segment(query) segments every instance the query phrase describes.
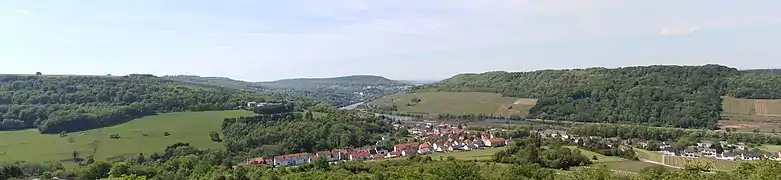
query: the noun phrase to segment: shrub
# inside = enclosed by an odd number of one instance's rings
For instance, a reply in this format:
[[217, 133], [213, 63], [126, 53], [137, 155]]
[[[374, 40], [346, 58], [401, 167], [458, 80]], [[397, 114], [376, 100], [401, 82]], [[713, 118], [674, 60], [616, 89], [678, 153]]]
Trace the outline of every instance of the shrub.
[[170, 136], [170, 133], [168, 132], [164, 132], [164, 134], [162, 135], [166, 136]]

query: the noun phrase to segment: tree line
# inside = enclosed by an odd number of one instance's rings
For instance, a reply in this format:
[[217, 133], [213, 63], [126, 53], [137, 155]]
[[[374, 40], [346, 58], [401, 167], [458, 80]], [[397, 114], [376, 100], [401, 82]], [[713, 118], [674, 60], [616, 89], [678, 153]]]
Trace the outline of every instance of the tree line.
[[684, 169], [672, 171], [659, 166], [651, 166], [635, 174], [615, 173], [602, 164], [586, 167], [573, 167], [566, 171], [559, 171], [547, 168], [535, 163], [518, 162], [509, 164], [485, 161], [459, 160], [451, 156], [444, 158], [423, 157], [415, 155], [402, 159], [372, 162], [352, 161], [334, 164], [330, 164], [321, 158], [312, 163], [286, 168], [276, 168], [266, 165], [256, 165], [238, 166], [234, 170], [231, 166], [238, 161], [222, 150], [207, 150], [195, 148], [184, 142], [167, 147], [164, 152], [158, 154], [120, 157], [106, 161], [97, 161], [82, 167], [63, 167], [59, 162], [37, 163], [19, 162], [0, 165], [0, 179], [19, 179], [35, 177], [49, 180], [53, 177], [84, 180], [105, 179], [122, 179], [126, 180], [157, 179], [183, 180], [190, 179], [244, 180], [313, 179], [374, 179], [378, 180], [395, 179], [461, 179], [484, 180], [550, 180], [612, 179], [643, 180], [676, 179], [683, 180], [717, 179], [722, 180], [756, 180], [777, 179], [781, 174], [781, 163], [765, 160], [742, 163], [733, 170], [713, 173], [708, 173], [709, 165], [688, 163]]
[[781, 145], [781, 136], [769, 134], [753, 133], [716, 131], [704, 130], [689, 130], [673, 128], [647, 127], [649, 126], [633, 125], [605, 124], [587, 124], [572, 127], [569, 132], [576, 135], [585, 136], [612, 137], [618, 137], [624, 139], [631, 139], [635, 138], [660, 141], [677, 140], [683, 138], [691, 138], [697, 140], [708, 139], [712, 139], [735, 142], [742, 142], [756, 144], [772, 144]]
[[334, 111], [323, 116], [316, 117], [310, 112], [282, 113], [233, 118], [225, 118], [221, 128], [224, 135], [223, 141], [228, 151], [232, 153], [242, 153], [256, 157], [271, 157], [277, 155], [304, 152], [312, 152], [350, 147], [361, 147], [367, 145], [374, 145], [384, 134], [392, 132], [391, 121], [386, 119], [381, 119], [370, 114], [353, 111]]
[[[0, 130], [36, 128], [42, 133], [54, 133], [80, 131], [123, 123], [136, 118], [162, 112], [220, 110], [233, 109], [250, 101], [279, 101], [279, 97], [250, 92], [232, 90], [211, 86], [186, 84], [163, 79], [148, 75], [106, 76], [26, 76], [2, 75], [0, 79]], [[313, 104], [302, 100], [298, 105], [305, 106]]]
[[434, 84], [414, 87], [411, 91], [471, 91], [500, 93], [504, 96], [515, 97], [538, 98], [538, 102], [530, 111], [527, 117], [540, 119], [555, 120], [643, 124], [659, 126], [715, 128], [723, 108], [721, 96], [730, 96], [738, 98], [781, 99], [781, 76], [770, 73], [762, 73], [743, 71], [728, 67], [717, 65], [691, 66], [668, 66], [657, 65], [653, 66], [628, 67], [611, 69], [605, 68], [597, 68], [562, 70], [544, 70], [529, 72], [489, 72], [481, 74], [461, 74]]

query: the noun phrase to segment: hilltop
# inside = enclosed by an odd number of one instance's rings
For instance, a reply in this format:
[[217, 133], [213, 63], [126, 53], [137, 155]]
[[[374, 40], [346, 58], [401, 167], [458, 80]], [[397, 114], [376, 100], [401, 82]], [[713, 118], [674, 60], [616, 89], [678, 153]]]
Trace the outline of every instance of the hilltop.
[[222, 110], [233, 109], [244, 104], [249, 101], [268, 102], [279, 101], [279, 98], [260, 93], [234, 90], [215, 86], [201, 85], [177, 82], [149, 75], [132, 74], [125, 76], [46, 76], [24, 75], [0, 75], [0, 111], [1, 117], [0, 130], [8, 130], [36, 128], [42, 133], [50, 134], [55, 133], [80, 131], [115, 125], [137, 118], [163, 112], [194, 111]]
[[605, 68], [572, 69], [568, 70], [543, 70], [528, 72], [489, 72], [478, 74], [461, 74], [434, 84], [419, 86], [410, 89], [416, 92], [435, 92], [439, 91], [460, 92], [482, 92], [499, 93], [505, 97], [528, 98], [537, 98], [537, 102], [529, 111], [528, 118], [590, 122], [605, 122], [636, 123], [660, 126], [715, 128], [723, 110], [721, 96], [751, 99], [781, 99], [781, 77], [774, 74], [748, 71], [740, 71], [734, 68], [717, 65], [691, 66], [668, 66], [656, 65], [618, 68], [613, 69]]
[[303, 89], [321, 88], [325, 87], [338, 86], [400, 86], [406, 84], [401, 82], [391, 80], [387, 78], [379, 76], [367, 75], [353, 75], [349, 76], [338, 77], [328, 78], [306, 78], [286, 79], [273, 81], [263, 82], [257, 84], [264, 85], [269, 87], [278, 88]]

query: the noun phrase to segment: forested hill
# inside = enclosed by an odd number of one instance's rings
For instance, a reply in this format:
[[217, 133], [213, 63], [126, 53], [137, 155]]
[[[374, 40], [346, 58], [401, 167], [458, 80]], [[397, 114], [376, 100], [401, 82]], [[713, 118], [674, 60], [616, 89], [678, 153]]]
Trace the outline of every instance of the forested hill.
[[598, 68], [563, 70], [542, 70], [530, 72], [490, 72], [479, 74], [461, 74], [434, 84], [414, 87], [412, 91], [464, 91], [497, 92], [505, 96], [518, 97], [539, 98], [538, 103], [530, 110], [529, 118], [594, 122], [610, 122], [641, 123], [662, 126], [689, 127], [703, 127], [714, 128], [722, 110], [721, 96], [730, 96], [740, 98], [758, 98], [762, 99], [781, 98], [781, 77], [770, 73], [759, 73], [748, 71], [739, 71], [734, 68], [717, 65], [693, 66], [667, 66], [658, 65], [654, 66], [627, 67], [613, 69]]
[[307, 89], [327, 87], [332, 86], [379, 86], [377, 85], [386, 86], [400, 86], [405, 84], [401, 82], [391, 80], [384, 77], [379, 76], [365, 75], [351, 75], [353, 76], [348, 76], [329, 78], [307, 78], [287, 79], [274, 81], [264, 82], [260, 82], [259, 84], [269, 87], [278, 88], [303, 89]]
[[107, 76], [31, 76], [1, 75], [0, 83], [0, 130], [37, 128], [43, 133], [54, 133], [79, 131], [118, 124], [140, 117], [160, 112], [181, 111], [198, 111], [232, 109], [249, 101], [276, 101], [277, 98], [264, 94], [233, 90], [211, 86], [187, 84], [168, 80], [149, 75]]
[[205, 77], [190, 75], [175, 75], [173, 76], [167, 75], [160, 78], [189, 83], [199, 84], [212, 85], [241, 90], [262, 91], [269, 91], [269, 89], [256, 84], [251, 82], [241, 81], [223, 77]]
[[746, 70], [744, 71], [757, 72], [772, 73], [776, 74], [781, 75], [781, 69], [754, 69], [750, 70]]

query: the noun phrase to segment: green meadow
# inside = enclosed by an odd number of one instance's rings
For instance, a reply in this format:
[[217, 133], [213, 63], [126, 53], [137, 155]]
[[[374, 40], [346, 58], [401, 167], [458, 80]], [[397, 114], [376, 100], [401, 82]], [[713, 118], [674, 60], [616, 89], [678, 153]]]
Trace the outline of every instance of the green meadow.
[[[104, 159], [120, 155], [135, 155], [141, 153], [146, 155], [156, 152], [162, 152], [167, 146], [177, 142], [187, 142], [195, 146], [203, 148], [222, 148], [221, 143], [211, 141], [209, 135], [210, 131], [219, 131], [224, 118], [253, 115], [252, 112], [240, 110], [225, 111], [183, 112], [167, 113], [140, 118], [129, 122], [109, 127], [79, 132], [70, 133], [63, 137], [58, 134], [41, 134], [35, 129], [16, 131], [0, 131], [0, 162], [25, 161], [37, 162], [50, 161], [70, 161], [75, 150], [82, 158], [94, 154], [96, 160]], [[120, 139], [110, 139], [111, 134], [119, 134]], [[164, 137], [165, 132], [171, 133]]]

